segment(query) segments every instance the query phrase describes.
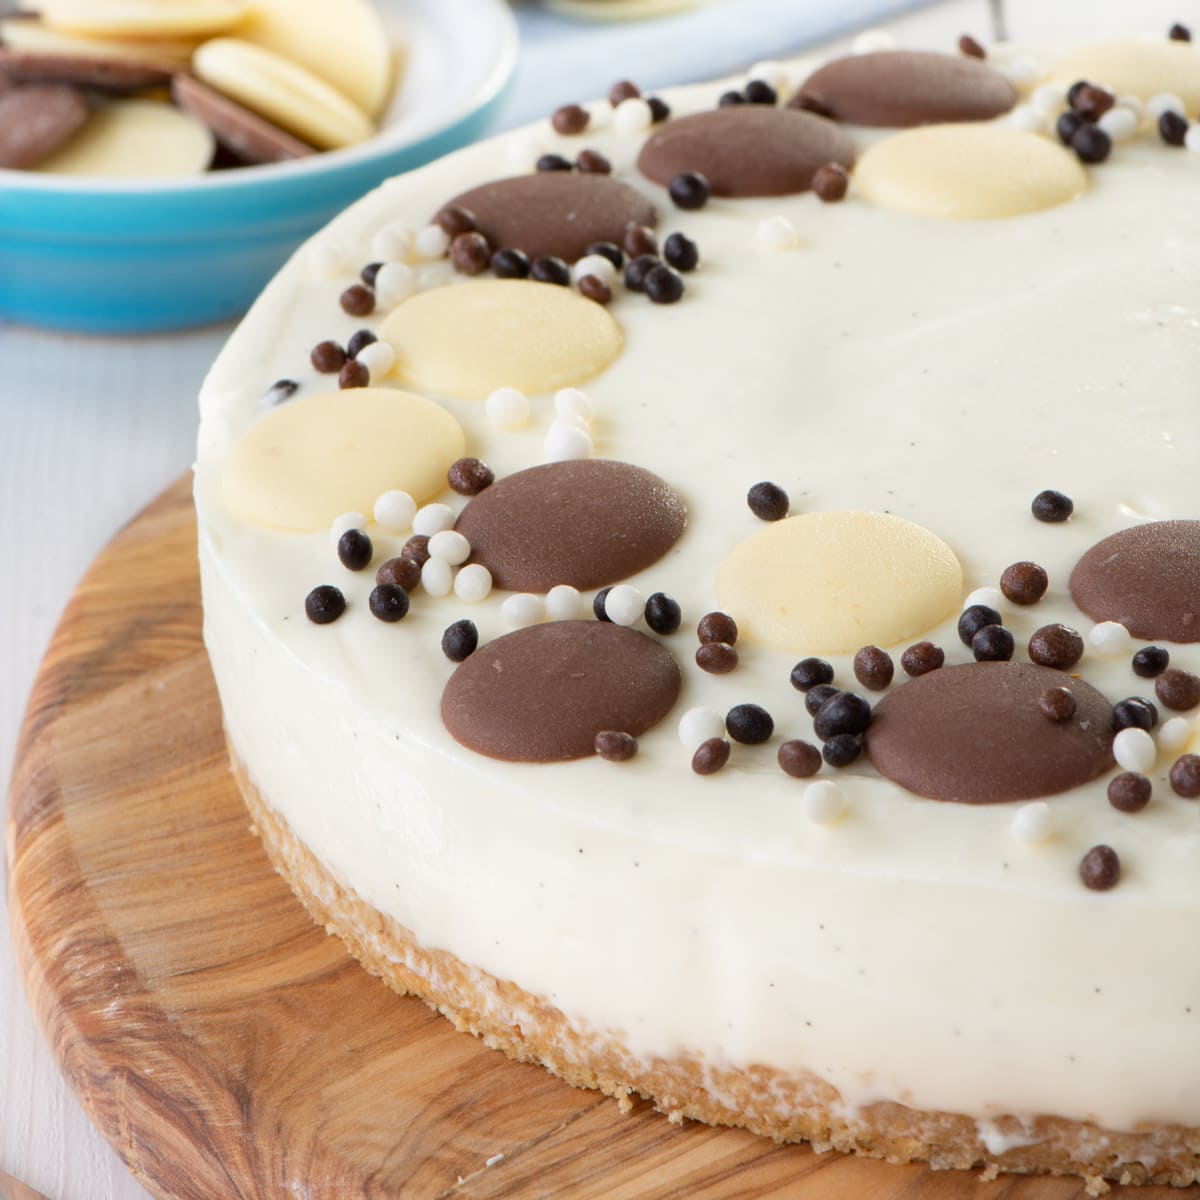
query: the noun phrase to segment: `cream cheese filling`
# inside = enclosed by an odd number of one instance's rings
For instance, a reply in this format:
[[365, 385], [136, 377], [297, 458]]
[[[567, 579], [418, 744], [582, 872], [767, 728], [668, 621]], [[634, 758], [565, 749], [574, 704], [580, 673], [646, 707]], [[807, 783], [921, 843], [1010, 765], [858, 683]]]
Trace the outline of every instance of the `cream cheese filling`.
[[[715, 604], [712, 579], [728, 550], [759, 527], [743, 501], [751, 483], [774, 479], [790, 491], [794, 511], [876, 508], [929, 527], [960, 556], [967, 590], [995, 583], [1008, 563], [1031, 558], [1050, 572], [1050, 592], [1032, 609], [1004, 608], [1020, 657], [1033, 629], [1056, 620], [1087, 631], [1065, 588], [1074, 561], [1102, 536], [1144, 520], [1199, 517], [1200, 211], [1194, 200], [1196, 159], [1145, 134], [1089, 173], [1091, 189], [1069, 205], [1002, 221], [956, 222], [904, 216], [856, 200], [822, 206], [814, 196], [713, 202], [686, 214], [631, 169], [642, 138], [604, 129], [562, 140], [544, 124], [470, 149], [382, 187], [319, 235], [345, 257], [344, 275], [317, 279], [303, 250], [271, 285], [217, 362], [204, 388], [196, 482], [207, 637], [232, 741], [262, 793], [338, 878], [431, 945], [550, 999], [576, 1022], [618, 1033], [640, 1055], [697, 1051], [717, 1063], [811, 1070], [835, 1084], [850, 1107], [881, 1099], [978, 1116], [1050, 1113], [1127, 1130], [1146, 1120], [1200, 1125], [1200, 806], [1170, 792], [1166, 751], [1153, 769], [1154, 799], [1139, 815], [1119, 814], [1105, 802], [1106, 778], [1050, 800], [1056, 833], [1036, 846], [1013, 837], [1014, 805], [972, 807], [921, 800], [878, 778], [864, 762], [836, 773], [848, 814], [828, 828], [805, 822], [798, 783], [779, 772], [773, 750], [784, 736], [811, 737], [811, 723], [787, 677], [794, 657], [744, 644], [736, 673], [709, 677], [692, 665], [695, 621]], [[449, 665], [437, 645], [444, 626], [469, 615], [485, 639], [504, 633], [499, 592], [479, 606], [417, 594], [401, 626], [374, 622], [365, 602], [372, 583], [339, 567], [325, 535], [279, 534], [236, 522], [218, 503], [220, 471], [232, 443], [263, 411], [261, 396], [282, 375], [322, 389], [307, 365], [310, 347], [363, 326], [337, 307], [379, 228], [395, 220], [417, 227], [460, 189], [513, 171], [514, 155], [598, 148], [624, 178], [656, 199], [662, 233], [681, 228], [699, 244], [703, 261], [680, 304], [664, 309], [620, 291], [611, 311], [627, 337], [624, 353], [589, 385], [596, 453], [657, 470], [688, 503], [689, 529], [673, 553], [631, 582], [683, 604], [684, 630], [667, 640], [686, 671], [679, 709], [758, 702], [774, 714], [778, 735], [768, 747], [738, 747], [726, 771], [697, 779], [669, 717], [628, 764], [511, 765], [475, 757], [448, 738], [437, 711]], [[479, 402], [439, 398], [467, 431], [467, 447], [503, 475], [540, 461], [552, 398], [541, 396], [526, 430], [495, 430]], [[1078, 670], [1112, 700], [1153, 692], [1124, 655], [1104, 659], [1090, 647]], [[1077, 879], [1078, 858], [1101, 841], [1119, 850], [1125, 874], [1113, 892], [1091, 893]], [[303, 618], [305, 592], [326, 581], [344, 589], [352, 608], [335, 626], [316, 628]], [[1073, 497], [1077, 514], [1067, 525], [1041, 525], [1028, 514], [1032, 496], [1050, 486]], [[760, 220], [784, 215], [800, 235], [794, 250], [769, 251], [755, 237]], [[676, 113], [711, 107], [724, 84], [667, 92]], [[968, 658], [949, 621], [926, 633], [956, 662]], [[1200, 647], [1173, 647], [1173, 666], [1200, 668]], [[452, 278], [439, 263], [422, 269], [428, 283]], [[377, 562], [404, 541], [380, 535]], [[833, 659], [844, 686], [852, 679], [846, 657]]]

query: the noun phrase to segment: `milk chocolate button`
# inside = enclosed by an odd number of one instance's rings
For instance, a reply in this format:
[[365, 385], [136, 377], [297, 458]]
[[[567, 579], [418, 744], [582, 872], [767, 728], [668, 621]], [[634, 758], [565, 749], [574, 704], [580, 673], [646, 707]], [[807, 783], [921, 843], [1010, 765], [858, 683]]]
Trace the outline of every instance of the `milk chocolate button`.
[[89, 115], [89, 105], [83, 94], [76, 88], [63, 84], [30, 84], [0, 92], [0, 167], [21, 169], [30, 167], [45, 159], [62, 146], [83, 126]]
[[471, 543], [473, 560], [487, 566], [497, 587], [517, 591], [545, 592], [562, 583], [585, 589], [616, 582], [649, 567], [669, 551], [684, 531], [687, 512], [674, 490], [658, 476], [633, 464], [606, 460], [576, 460], [546, 464], [522, 471], [499, 481], [470, 501], [455, 526]]
[[810, 187], [813, 174], [823, 165], [834, 161], [848, 167], [856, 161], [854, 142], [832, 122], [807, 112], [756, 105], [740, 105], [692, 114], [666, 123], [646, 142], [638, 158], [638, 168], [648, 178], [665, 186], [680, 172], [697, 171], [707, 177], [713, 195], [735, 197], [776, 196], [802, 192]]
[[1009, 111], [1017, 101], [1017, 90], [1004, 76], [984, 63], [970, 57], [929, 52], [896, 50], [854, 55], [832, 61], [817, 69], [804, 83], [797, 95], [819, 100], [835, 119], [862, 126], [902, 128], [925, 124], [988, 120]]
[[441, 709], [444, 726], [458, 742], [478, 753], [505, 761], [558, 762], [593, 755], [596, 735], [603, 730], [615, 730], [637, 737], [660, 721], [674, 706], [682, 683], [679, 668], [670, 652], [654, 639], [625, 627], [594, 621], [561, 621], [518, 630], [478, 649], [452, 674], [443, 693]]
[[627, 223], [654, 226], [657, 217], [652, 203], [630, 186], [600, 173], [553, 171], [502, 179], [478, 186], [448, 201], [446, 207], [460, 207], [474, 214], [477, 227], [494, 249], [519, 248], [531, 257], [554, 256], [572, 262], [583, 256], [588, 245], [598, 241], [621, 242]]
[[91, 56], [61, 52], [29, 51], [0, 47], [0, 73], [20, 82], [66, 83], [113, 92], [128, 92], [166, 84], [178, 70], [178, 64], [166, 59], [126, 58], [114, 55], [98, 54]]
[[186, 73], [178, 73], [173, 80], [172, 93], [177, 104], [211, 129], [218, 141], [247, 163], [259, 164], [291, 160], [315, 154], [315, 149]]
[[[978, 662], [947, 667], [916, 678], [893, 691], [878, 704], [866, 736], [866, 748], [873, 765], [887, 778], [919, 795], [933, 799], [978, 804], [1031, 799], [1055, 794], [1092, 780], [1111, 766], [1112, 710], [1107, 700], [1089, 684], [1054, 669], [1017, 662]], [[1054, 688], [1067, 688], [1077, 705], [1073, 718], [1061, 724], [1047, 719], [1038, 705], [1042, 694]]]
[[1184, 643], [1200, 641], [1200, 520], [1180, 520], [1143, 524], [1114, 534], [1089, 549], [1077, 564], [1070, 578], [1070, 591], [1077, 606], [1096, 621], [1115, 621], [1125, 626], [1135, 637]]

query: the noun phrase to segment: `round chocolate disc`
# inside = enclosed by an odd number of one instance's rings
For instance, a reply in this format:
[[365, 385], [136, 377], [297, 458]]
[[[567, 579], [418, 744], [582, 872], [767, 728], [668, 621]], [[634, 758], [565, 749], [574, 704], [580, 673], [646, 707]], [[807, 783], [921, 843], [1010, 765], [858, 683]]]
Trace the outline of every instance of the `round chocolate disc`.
[[531, 257], [554, 256], [571, 263], [582, 257], [591, 243], [599, 241], [621, 242], [627, 224], [653, 226], [658, 219], [652, 202], [635, 189], [604, 174], [573, 171], [546, 171], [489, 182], [454, 197], [445, 206], [465, 209], [474, 216], [478, 230], [487, 238], [493, 250], [515, 247]]
[[0, 168], [26, 169], [47, 158], [69, 140], [88, 119], [90, 108], [85, 94], [73, 86], [65, 84], [25, 84], [0, 92]]
[[[1008, 661], [987, 661], [951, 666], [918, 677], [893, 691], [877, 705], [865, 739], [871, 763], [887, 778], [913, 792], [932, 799], [977, 804], [1025, 800], [1056, 794], [1094, 779], [1112, 765], [1112, 707], [1092, 686], [1063, 672], [1035, 665]], [[1075, 703], [1075, 714], [1065, 722], [1049, 720], [1038, 703], [1045, 692], [1060, 688], [1068, 690]]]
[[1085, 552], [1070, 577], [1070, 591], [1077, 606], [1096, 621], [1117, 621], [1138, 638], [1188, 643], [1200, 641], [1200, 520], [1177, 520], [1139, 525], [1111, 535]]
[[981, 61], [965, 56], [930, 52], [895, 50], [853, 55], [834, 60], [817, 69], [800, 88], [797, 97], [818, 101], [835, 119], [862, 126], [900, 128], [935, 123], [951, 123], [989, 120], [1012, 109], [1017, 99], [1017, 90], [1004, 76]]
[[125, 58], [112, 54], [71, 54], [0, 47], [0, 73], [21, 83], [63, 83], [121, 93], [135, 91], [169, 83], [174, 75], [180, 71], [179, 65], [169, 60], [154, 60], [147, 58]]
[[514, 591], [544, 592], [561, 583], [584, 589], [617, 582], [654, 564], [677, 542], [686, 525], [686, 510], [674, 490], [657, 475], [631, 464], [607, 460], [572, 460], [541, 465], [507, 476], [473, 498], [460, 515], [456, 527], [472, 546], [471, 560], [487, 566], [497, 587]]
[[557, 762], [593, 755], [596, 735], [606, 729], [638, 737], [661, 720], [675, 704], [682, 683], [679, 668], [671, 653], [656, 640], [629, 628], [599, 621], [561, 621], [524, 628], [488, 643], [465, 660], [448, 680], [441, 702], [442, 721], [453, 737], [467, 748], [497, 760], [526, 762]]
[[220, 143], [245, 163], [258, 164], [288, 161], [316, 154], [312, 147], [189, 74], [180, 73], [175, 76], [172, 86], [173, 98], [178, 105], [209, 127]]
[[850, 168], [857, 157], [853, 141], [831, 121], [807, 112], [756, 105], [736, 105], [688, 115], [666, 123], [647, 140], [638, 158], [638, 169], [648, 178], [665, 186], [681, 172], [700, 172], [708, 179], [712, 195], [742, 197], [787, 195], [807, 190], [817, 169], [833, 161]]

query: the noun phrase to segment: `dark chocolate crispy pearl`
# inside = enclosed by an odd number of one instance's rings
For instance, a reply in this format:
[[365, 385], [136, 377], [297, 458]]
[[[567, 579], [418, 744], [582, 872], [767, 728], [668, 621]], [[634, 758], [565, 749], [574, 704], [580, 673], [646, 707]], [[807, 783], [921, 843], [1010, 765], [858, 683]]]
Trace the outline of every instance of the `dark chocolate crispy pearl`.
[[1089, 549], [1079, 561], [1070, 577], [1070, 591], [1075, 604], [1096, 621], [1115, 621], [1125, 626], [1134, 637], [1187, 643], [1200, 641], [1200, 519], [1146, 523], [1114, 534]]
[[458, 519], [457, 528], [472, 545], [472, 559], [488, 567], [496, 587], [516, 591], [544, 592], [563, 582], [585, 590], [625, 578], [656, 563], [677, 542], [686, 525], [686, 510], [674, 490], [663, 479], [635, 465], [608, 460], [580, 460], [541, 464], [502, 479], [471, 500]]
[[1012, 109], [1017, 99], [1017, 90], [1002, 74], [974, 58], [924, 51], [888, 50], [839, 58], [817, 69], [801, 86], [801, 95], [818, 98], [838, 121], [869, 127], [906, 128], [925, 124], [990, 120]]
[[447, 205], [468, 209], [475, 217], [478, 230], [492, 246], [517, 248], [531, 258], [556, 257], [572, 263], [584, 255], [591, 242], [620, 242], [627, 225], [653, 226], [657, 219], [654, 205], [635, 189], [605, 174], [568, 171], [542, 172], [492, 181], [470, 190], [450, 200]]
[[[977, 804], [1033, 799], [1055, 794], [1096, 778], [1111, 766], [1112, 710], [1107, 700], [1089, 684], [1048, 668], [1013, 662], [983, 662], [949, 666], [919, 677], [890, 693], [875, 708], [872, 722], [866, 733], [866, 747], [872, 763], [885, 777], [915, 793], [932, 799]], [[1077, 703], [1075, 718], [1060, 724], [1047, 720], [1039, 708], [1040, 697], [1051, 688], [1066, 688]]]
[[629, 628], [592, 621], [559, 621], [518, 630], [480, 647], [455, 670], [442, 693], [441, 716], [448, 731], [464, 746], [482, 755], [506, 761], [557, 762], [593, 755], [597, 733], [615, 729], [636, 738], [659, 722], [675, 704], [682, 681], [674, 658], [658, 641]]
[[848, 167], [855, 163], [855, 146], [849, 137], [833, 123], [807, 112], [756, 105], [737, 105], [689, 115], [672, 121], [649, 138], [639, 156], [637, 166], [644, 176], [666, 187], [682, 172], [699, 172], [705, 176], [713, 196], [744, 197], [787, 195], [807, 191], [818, 168], [833, 161]]

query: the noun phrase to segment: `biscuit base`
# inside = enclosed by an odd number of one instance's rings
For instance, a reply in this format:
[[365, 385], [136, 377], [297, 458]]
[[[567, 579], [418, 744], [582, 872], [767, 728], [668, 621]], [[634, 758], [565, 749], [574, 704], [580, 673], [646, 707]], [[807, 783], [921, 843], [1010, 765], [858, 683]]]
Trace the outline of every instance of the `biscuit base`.
[[779, 1142], [809, 1142], [818, 1153], [832, 1149], [901, 1163], [925, 1161], [934, 1169], [983, 1169], [985, 1179], [1004, 1173], [1073, 1175], [1083, 1177], [1092, 1196], [1108, 1192], [1108, 1182], [1185, 1186], [1200, 1181], [1200, 1129], [1176, 1125], [1152, 1125], [1126, 1133], [1051, 1115], [987, 1118], [989, 1135], [1017, 1143], [1002, 1154], [989, 1153], [975, 1118], [960, 1114], [915, 1109], [896, 1102], [879, 1102], [848, 1112], [835, 1088], [812, 1073], [785, 1073], [763, 1064], [740, 1069], [709, 1066], [698, 1053], [649, 1059], [631, 1054], [616, 1035], [584, 1029], [544, 999], [465, 963], [446, 951], [422, 947], [410, 931], [341, 885], [258, 792], [231, 751], [235, 777], [270, 861], [317, 923], [343, 941], [352, 956], [397, 993], [416, 995], [462, 1030], [520, 1062], [540, 1064], [573, 1086], [600, 1090], [630, 1108], [634, 1094], [643, 1096], [674, 1123], [689, 1118], [709, 1124], [742, 1127]]

